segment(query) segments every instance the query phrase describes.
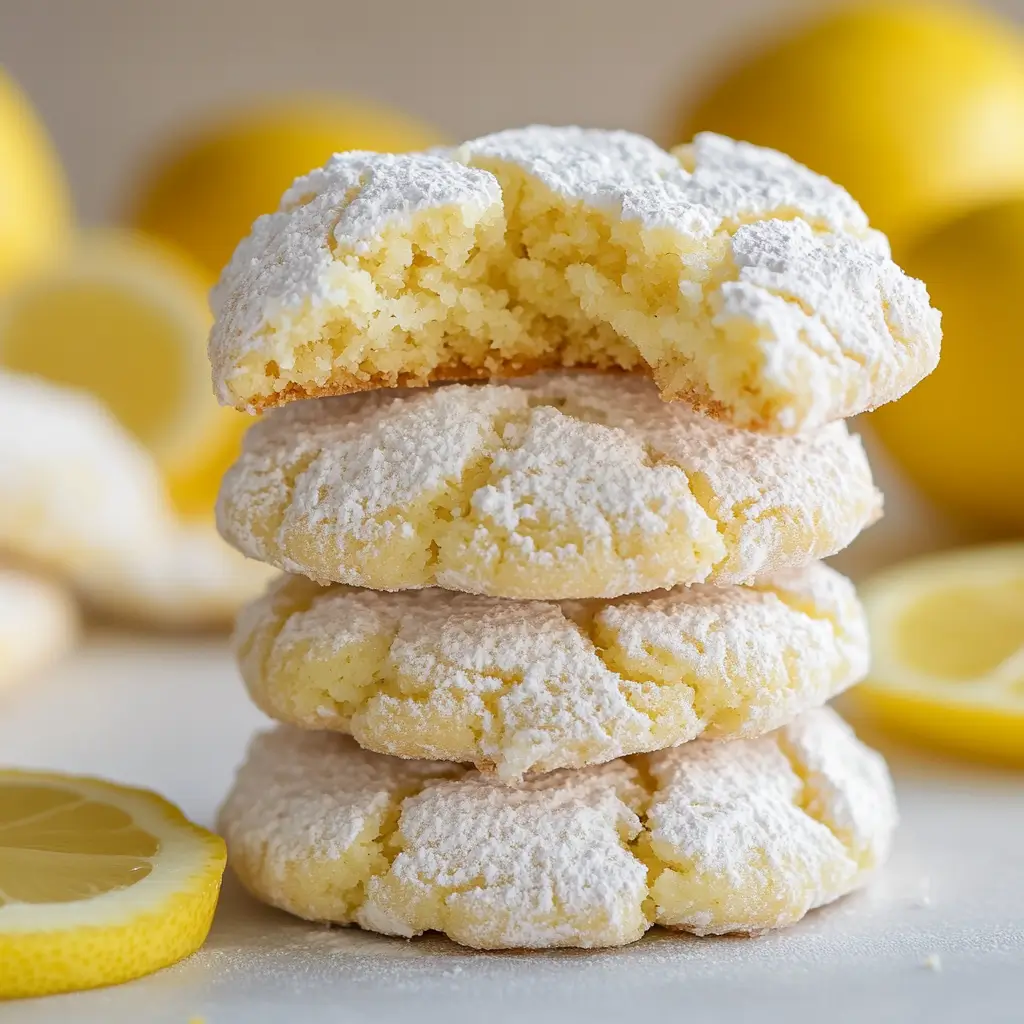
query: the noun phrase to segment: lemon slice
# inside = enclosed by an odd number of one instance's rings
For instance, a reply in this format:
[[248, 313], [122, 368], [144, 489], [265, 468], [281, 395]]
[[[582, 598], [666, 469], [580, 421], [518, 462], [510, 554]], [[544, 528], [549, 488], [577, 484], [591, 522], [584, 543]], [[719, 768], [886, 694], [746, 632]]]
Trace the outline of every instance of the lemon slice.
[[226, 861], [223, 840], [189, 822], [177, 808], [153, 793], [87, 778], [30, 772], [0, 771], [0, 998], [36, 996], [119, 983], [154, 971], [195, 952], [208, 934]]
[[211, 513], [219, 478], [235, 456], [249, 417], [219, 407], [212, 394], [205, 347], [210, 321], [206, 295], [209, 282], [203, 272], [170, 248], [134, 233], [103, 231], [84, 238], [61, 264], [29, 280], [0, 303], [0, 365], [92, 392], [152, 452], [164, 474], [177, 508], [185, 514]]
[[1024, 764], [1024, 544], [1010, 544], [945, 553], [897, 566], [874, 577], [861, 590], [872, 634], [873, 664], [869, 679], [854, 692], [861, 705], [886, 724], [912, 738], [987, 760]]

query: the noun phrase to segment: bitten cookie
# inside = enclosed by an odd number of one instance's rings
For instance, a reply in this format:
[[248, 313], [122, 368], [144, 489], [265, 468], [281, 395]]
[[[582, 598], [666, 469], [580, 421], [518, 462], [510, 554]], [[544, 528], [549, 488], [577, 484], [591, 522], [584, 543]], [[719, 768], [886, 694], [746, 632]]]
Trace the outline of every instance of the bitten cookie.
[[743, 427], [787, 434], [855, 414], [897, 398], [933, 369], [939, 356], [940, 322], [922, 283], [907, 277], [889, 258], [888, 244], [845, 190], [778, 153], [707, 133], [669, 154], [641, 136], [619, 131], [535, 126], [486, 136], [451, 150], [401, 155], [356, 152], [339, 154], [286, 190], [277, 212], [259, 219], [226, 268], [212, 298], [216, 321], [209, 344], [215, 384], [222, 402], [256, 410], [294, 399], [443, 379], [516, 375], [565, 365], [652, 373], [665, 399], [681, 399]]
[[244, 885], [260, 899], [310, 920], [357, 924], [370, 930], [407, 937], [435, 929], [466, 945], [479, 948], [610, 947], [635, 941], [654, 923], [701, 934], [748, 933], [785, 926], [859, 886], [887, 854], [896, 819], [892, 786], [882, 757], [862, 746], [836, 714], [824, 708], [802, 716], [786, 728], [757, 739], [696, 743], [578, 771], [559, 771], [508, 789], [490, 776], [442, 762], [407, 761], [367, 752], [347, 737], [282, 728], [257, 738], [219, 817], [232, 866]]
[[388, 590], [431, 586], [503, 597], [548, 599], [610, 597], [697, 582], [736, 583], [833, 554], [878, 516], [881, 505], [861, 443], [840, 423], [792, 438], [750, 434], [703, 417], [683, 405], [662, 402], [653, 383], [640, 377], [560, 373], [499, 385], [452, 385], [425, 390], [383, 391], [293, 404], [273, 411], [248, 432], [241, 457], [224, 478], [218, 505], [218, 523], [225, 538], [248, 556], [317, 580]]
[[818, 707], [866, 674], [869, 643], [864, 616], [850, 581], [817, 562], [803, 569], [782, 571], [750, 587], [697, 585], [603, 602], [518, 602], [453, 593], [437, 588], [391, 594], [336, 585], [325, 589], [302, 577], [283, 577], [240, 615], [235, 640], [240, 669], [254, 703], [273, 718], [315, 730], [350, 733], [365, 748], [401, 757], [470, 762], [512, 783], [527, 773], [601, 763], [623, 755], [669, 747], [698, 738], [751, 738], [779, 728], [804, 711]]

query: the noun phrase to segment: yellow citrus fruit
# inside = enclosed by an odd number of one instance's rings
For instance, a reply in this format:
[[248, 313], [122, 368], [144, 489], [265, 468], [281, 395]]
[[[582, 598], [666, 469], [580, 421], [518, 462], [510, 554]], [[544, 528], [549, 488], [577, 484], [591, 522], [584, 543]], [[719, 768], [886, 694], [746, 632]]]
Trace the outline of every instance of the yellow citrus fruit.
[[943, 313], [942, 356], [937, 370], [900, 401], [879, 409], [869, 417], [873, 429], [895, 459], [922, 490], [955, 515], [972, 523], [1015, 532], [1024, 531], [1024, 438], [1020, 417], [1024, 359], [1024, 317], [1019, 306], [1024, 289], [1024, 199], [981, 209], [938, 230], [909, 251], [904, 261], [909, 272], [925, 281], [935, 304]]
[[22, 276], [50, 260], [70, 235], [71, 214], [69, 195], [61, 167], [47, 135], [21, 90], [0, 67], [0, 291]]
[[908, 737], [982, 759], [1024, 764], [1024, 543], [952, 551], [892, 567], [864, 584], [860, 592], [868, 614], [873, 646], [873, 664], [869, 679], [854, 690], [854, 698], [879, 721]]
[[976, 9], [929, 3], [879, 2], [851, 6], [832, 12], [740, 64], [691, 105], [677, 127], [679, 140], [705, 128], [779, 149], [845, 186], [862, 204], [875, 226], [888, 233], [898, 254], [913, 237], [979, 202], [1005, 196], [1024, 184], [1024, 45], [1012, 24], [996, 21]]
[[212, 393], [205, 347], [211, 319], [207, 303], [208, 277], [181, 254], [142, 235], [124, 232], [101, 232], [83, 238], [60, 263], [30, 278], [0, 300], [0, 365], [89, 391], [104, 401], [124, 425], [153, 453], [164, 473], [177, 508], [185, 514], [210, 514], [220, 477], [235, 455], [250, 417], [219, 407]]
[[156, 159], [145, 175], [128, 217], [134, 226], [175, 243], [199, 261], [213, 276], [218, 274], [257, 216], [275, 210], [281, 195], [296, 177], [323, 163], [335, 152], [344, 150], [405, 151], [423, 148], [439, 141], [434, 131], [395, 112], [359, 103], [321, 97], [297, 97], [273, 105], [229, 114], [186, 137], [176, 140]]
[[114, 984], [147, 974], [177, 961], [200, 948], [209, 931], [226, 862], [223, 840], [188, 821], [175, 806], [153, 793], [83, 777], [0, 770], [0, 998], [29, 997]]

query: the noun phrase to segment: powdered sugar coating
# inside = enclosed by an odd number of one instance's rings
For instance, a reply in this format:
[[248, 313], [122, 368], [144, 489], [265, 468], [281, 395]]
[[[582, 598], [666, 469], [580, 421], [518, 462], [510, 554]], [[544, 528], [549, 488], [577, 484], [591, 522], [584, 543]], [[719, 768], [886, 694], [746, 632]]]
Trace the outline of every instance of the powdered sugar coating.
[[[795, 922], [806, 912], [855, 888], [885, 858], [896, 819], [891, 784], [881, 758], [861, 745], [835, 714], [822, 709], [767, 737], [721, 744], [704, 741], [576, 772], [562, 770], [511, 790], [480, 774], [451, 765], [404, 761], [364, 752], [347, 738], [281, 729], [257, 738], [220, 815], [232, 863], [243, 883], [261, 898], [300, 916], [359, 925], [389, 934], [410, 936], [434, 929], [476, 948], [620, 945], [635, 940], [654, 922], [705, 934], [763, 930]], [[848, 828], [833, 832], [831, 822], [841, 817]]]
[[[935, 368], [941, 331], [923, 284], [905, 276], [890, 258], [887, 242], [845, 190], [780, 153], [706, 133], [669, 154], [644, 137], [622, 131], [534, 126], [495, 133], [447, 150], [401, 156], [349, 152], [295, 182], [274, 214], [258, 219], [212, 293], [216, 322], [209, 344], [216, 390], [223, 403], [260, 408], [297, 398], [441, 379], [510, 375], [564, 365], [650, 369], [666, 398], [687, 400], [742, 426], [789, 434], [896, 399]], [[547, 229], [565, 245], [535, 235], [555, 208], [560, 218]], [[595, 212], [607, 222], [600, 231], [585, 220]], [[780, 235], [787, 239], [785, 259], [779, 259]], [[753, 271], [771, 266], [771, 280]]]
[[[450, 208], [472, 224], [488, 211], [500, 212], [501, 190], [493, 176], [430, 154], [383, 154], [355, 151], [334, 155], [325, 166], [297, 179], [282, 197], [278, 211], [258, 217], [250, 234], [241, 242], [211, 296], [211, 306], [220, 325], [211, 338], [211, 357], [232, 339], [252, 346], [262, 323], [306, 306], [321, 303], [335, 295], [341, 282], [333, 272], [337, 251], [363, 252], [392, 223], [409, 220], [428, 208]], [[226, 401], [222, 387], [219, 396]]]
[[474, 763], [511, 783], [528, 773], [600, 763], [624, 755], [676, 745], [699, 737], [733, 738], [759, 736], [820, 705], [865, 675], [869, 642], [863, 614], [849, 580], [818, 563], [764, 578], [751, 588], [697, 585], [606, 602], [518, 602], [453, 593], [436, 588], [392, 594], [339, 586], [324, 589], [301, 577], [282, 578], [240, 616], [235, 640], [240, 670], [255, 703], [271, 717], [307, 728], [349, 732], [363, 747], [398, 756]]
[[249, 556], [315, 579], [388, 590], [434, 585], [474, 593], [542, 599], [609, 597], [696, 582], [735, 583], [832, 554], [878, 516], [880, 503], [861, 444], [841, 423], [793, 438], [775, 438], [736, 430], [659, 399], [655, 386], [640, 377], [554, 373], [504, 385], [452, 386], [425, 391], [379, 392], [291, 405], [271, 413], [249, 431], [241, 458], [225, 477], [218, 505], [218, 523], [225, 538]]
[[[466, 165], [514, 164], [568, 202], [603, 208], [624, 219], [640, 221], [645, 229], [666, 228], [688, 239], [705, 239], [724, 226], [779, 216], [800, 216], [828, 230], [867, 234], [869, 222], [860, 207], [845, 190], [778, 152], [709, 133], [699, 134], [691, 144], [667, 153], [648, 138], [626, 131], [534, 125], [526, 128], [506, 130], [465, 143], [451, 153], [454, 159]], [[883, 236], [874, 231], [874, 244], [885, 245]]]

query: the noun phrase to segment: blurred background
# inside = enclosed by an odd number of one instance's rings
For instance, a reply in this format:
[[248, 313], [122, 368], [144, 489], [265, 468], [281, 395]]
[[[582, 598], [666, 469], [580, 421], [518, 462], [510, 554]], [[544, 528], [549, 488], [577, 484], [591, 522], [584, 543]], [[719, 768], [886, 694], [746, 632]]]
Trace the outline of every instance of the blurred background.
[[[172, 5], [122, 0], [6, 0], [0, 6], [0, 383], [23, 397], [23, 373], [94, 396], [94, 408], [60, 427], [46, 409], [67, 406], [58, 390], [18, 406], [0, 396], [0, 431], [22, 439], [22, 467], [40, 463], [27, 439], [51, 439], [46, 474], [0, 469], [0, 547], [54, 575], [95, 611], [165, 628], [225, 627], [238, 604], [263, 585], [264, 571], [228, 553], [213, 533], [211, 509], [219, 477], [237, 449], [246, 418], [214, 405], [205, 356], [206, 292], [255, 215], [270, 210], [291, 179], [341, 149], [407, 150], [536, 121], [634, 129], [671, 146], [706, 128], [783, 150], [848, 187], [891, 241], [897, 262], [925, 281], [945, 320], [941, 368], [903, 401], [861, 419], [887, 503], [887, 518], [836, 560], [855, 577], [909, 554], [968, 540], [1018, 536], [1024, 529], [1024, 432], [1020, 427], [1024, 256], [1024, 0], [954, 5], [923, 3], [834, 4], [817, 0], [519, 0], [513, 5], [464, 0], [286, 0], [177, 0]], [[114, 463], [124, 491], [112, 514], [97, 498]], [[78, 467], [72, 524], [50, 511]], [[72, 460], [60, 461], [71, 437], [94, 439]]]

